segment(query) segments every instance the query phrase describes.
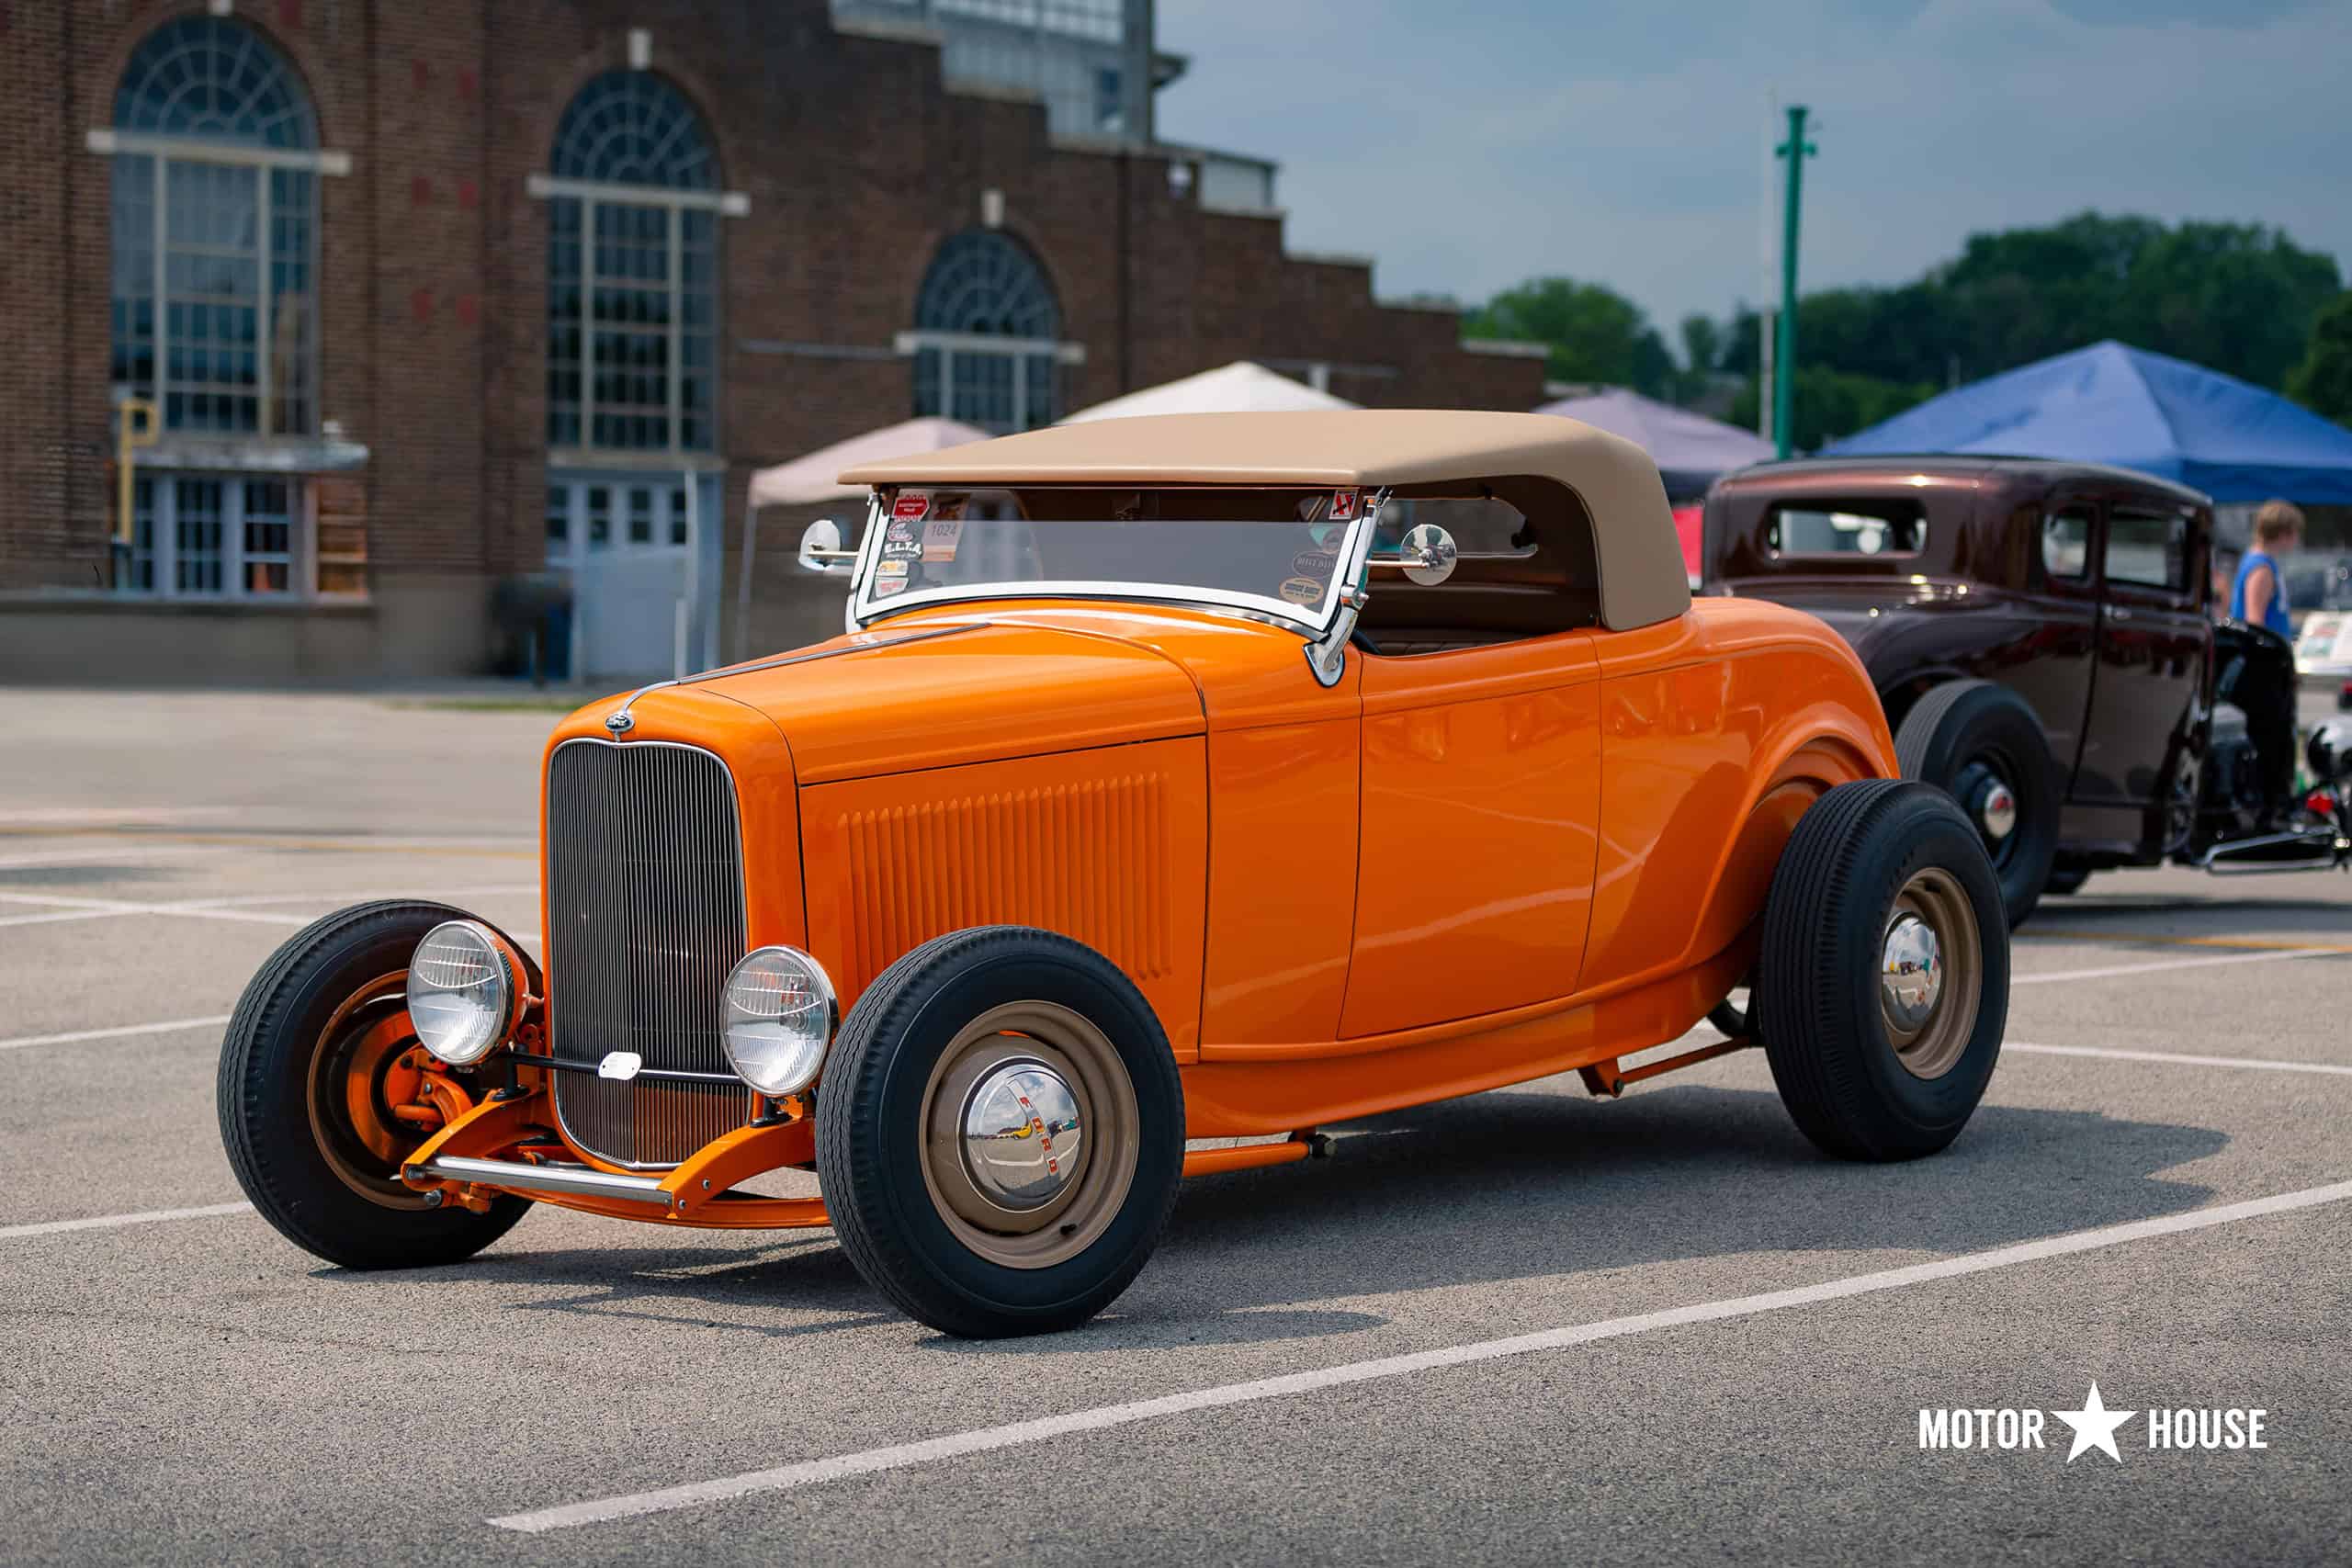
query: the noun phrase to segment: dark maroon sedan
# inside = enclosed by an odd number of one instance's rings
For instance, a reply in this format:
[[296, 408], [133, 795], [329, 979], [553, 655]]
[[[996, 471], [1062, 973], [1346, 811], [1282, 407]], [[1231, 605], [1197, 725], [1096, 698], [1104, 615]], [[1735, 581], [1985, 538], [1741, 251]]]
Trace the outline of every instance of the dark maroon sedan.
[[2307, 749], [2312, 787], [2298, 793], [2292, 649], [2271, 631], [2211, 618], [2211, 502], [2199, 492], [2125, 469], [2038, 459], [1933, 456], [1806, 460], [1763, 465], [1722, 479], [1707, 497], [1702, 542], [1704, 592], [1771, 598], [1821, 615], [1856, 647], [1880, 692], [1905, 773], [1941, 784], [1962, 803], [1994, 855], [2013, 920], [2024, 919], [2043, 891], [2072, 892], [2095, 869], [2176, 861], [2218, 872], [2290, 870], [2352, 863], [2352, 782], [2341, 761], [2352, 727], [2324, 726]]

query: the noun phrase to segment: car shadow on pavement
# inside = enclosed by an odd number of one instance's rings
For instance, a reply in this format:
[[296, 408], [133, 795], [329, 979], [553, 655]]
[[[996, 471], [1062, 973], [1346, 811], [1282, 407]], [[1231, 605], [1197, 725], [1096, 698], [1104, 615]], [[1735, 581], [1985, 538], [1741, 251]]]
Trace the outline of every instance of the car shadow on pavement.
[[[2197, 1208], [2212, 1190], [2160, 1174], [2219, 1152], [2229, 1136], [2211, 1127], [2120, 1120], [2097, 1112], [1984, 1105], [1952, 1147], [1923, 1161], [1870, 1166], [1826, 1158], [1800, 1136], [1771, 1092], [1691, 1085], [1641, 1091], [1618, 1103], [1586, 1100], [1567, 1092], [1495, 1091], [1335, 1127], [1335, 1159], [1197, 1179], [1184, 1184], [1169, 1232], [1149, 1266], [1111, 1313], [1074, 1336], [982, 1343], [930, 1337], [927, 1347], [967, 1355], [1252, 1344], [1363, 1333], [1388, 1320], [1358, 1309], [1365, 1296], [1557, 1277], [1742, 1255], [1842, 1254], [1839, 1274], [1878, 1266], [1851, 1255], [1969, 1252]], [[828, 1231], [680, 1236], [673, 1246], [532, 1247], [529, 1220], [501, 1247], [436, 1273], [560, 1289], [498, 1310], [803, 1339], [894, 1323], [899, 1314], [865, 1284]], [[365, 1280], [330, 1268], [320, 1280]]]
[[[1119, 1308], [1126, 1331], [1165, 1338], [1194, 1324], [1204, 1301], [1227, 1313], [1491, 1281], [1560, 1277], [1745, 1254], [1966, 1253], [2195, 1208], [2211, 1198], [2211, 1188], [2160, 1174], [2216, 1154], [2230, 1139], [2213, 1127], [2129, 1121], [2089, 1111], [1984, 1105], [1951, 1148], [1922, 1161], [1873, 1165], [1830, 1160], [1801, 1137], [1770, 1091], [1678, 1085], [1608, 1104], [1555, 1093], [1497, 1091], [1339, 1127], [1334, 1159], [1189, 1181], [1160, 1251]], [[1840, 1274], [1880, 1266], [1846, 1258]]]

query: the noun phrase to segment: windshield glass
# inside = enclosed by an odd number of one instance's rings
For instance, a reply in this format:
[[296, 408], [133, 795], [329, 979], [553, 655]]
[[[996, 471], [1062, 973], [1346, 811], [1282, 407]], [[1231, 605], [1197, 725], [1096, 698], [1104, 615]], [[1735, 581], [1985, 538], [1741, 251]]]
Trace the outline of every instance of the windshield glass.
[[1320, 628], [1329, 620], [1339, 564], [1365, 501], [1355, 490], [1051, 488], [907, 490], [883, 498], [880, 547], [862, 551], [858, 612], [864, 615], [942, 600], [1035, 594], [1171, 599], [1225, 604], [1269, 613]]

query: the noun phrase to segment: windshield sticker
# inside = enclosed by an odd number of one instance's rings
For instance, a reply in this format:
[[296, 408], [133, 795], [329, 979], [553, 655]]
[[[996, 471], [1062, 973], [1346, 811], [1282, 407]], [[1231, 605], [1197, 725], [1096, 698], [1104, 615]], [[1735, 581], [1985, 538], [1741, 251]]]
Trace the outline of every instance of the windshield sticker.
[[1285, 601], [1309, 606], [1318, 602], [1325, 593], [1326, 584], [1317, 579], [1305, 576], [1294, 576], [1283, 581], [1277, 591]]
[[909, 575], [909, 562], [904, 559], [883, 559], [876, 567], [876, 578], [903, 578]]
[[1332, 521], [1349, 521], [1355, 518], [1360, 492], [1353, 490], [1343, 490], [1334, 492], [1329, 514]]
[[876, 578], [871, 588], [871, 596], [876, 600], [888, 598], [904, 591], [909, 586], [909, 581], [906, 577]]
[[885, 539], [882, 554], [885, 560], [903, 560], [920, 558], [922, 546], [910, 534], [901, 536], [894, 534]]
[[920, 520], [926, 516], [930, 503], [929, 494], [922, 492], [900, 494], [893, 502], [892, 518], [899, 520]]
[[1295, 555], [1292, 562], [1294, 572], [1305, 576], [1327, 579], [1337, 565], [1337, 558], [1334, 554], [1319, 551], [1308, 551]]
[[927, 562], [949, 562], [956, 559], [965, 520], [959, 515], [935, 518], [926, 523], [923, 529], [920, 558]]

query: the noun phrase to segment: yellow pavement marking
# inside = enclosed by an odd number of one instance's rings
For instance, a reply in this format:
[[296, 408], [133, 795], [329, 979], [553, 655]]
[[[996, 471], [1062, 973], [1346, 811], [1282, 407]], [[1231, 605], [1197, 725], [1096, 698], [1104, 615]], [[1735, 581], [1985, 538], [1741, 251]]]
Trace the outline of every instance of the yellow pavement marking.
[[2109, 942], [2186, 946], [2234, 950], [2352, 953], [2352, 944], [2313, 943], [2224, 937], [2209, 937], [2079, 930], [2039, 930], [2012, 933], [2018, 940]]

